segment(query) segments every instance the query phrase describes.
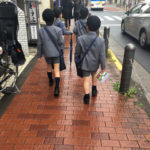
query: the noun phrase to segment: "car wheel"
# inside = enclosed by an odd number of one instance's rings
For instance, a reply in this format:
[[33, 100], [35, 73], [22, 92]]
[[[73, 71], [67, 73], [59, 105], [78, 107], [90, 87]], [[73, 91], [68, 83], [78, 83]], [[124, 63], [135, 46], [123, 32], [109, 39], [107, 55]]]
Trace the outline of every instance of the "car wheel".
[[124, 20], [121, 24], [121, 33], [124, 34], [125, 34], [125, 25]]
[[139, 39], [139, 43], [142, 48], [146, 48], [147, 44], [147, 36], [145, 31], [143, 29], [140, 33]]

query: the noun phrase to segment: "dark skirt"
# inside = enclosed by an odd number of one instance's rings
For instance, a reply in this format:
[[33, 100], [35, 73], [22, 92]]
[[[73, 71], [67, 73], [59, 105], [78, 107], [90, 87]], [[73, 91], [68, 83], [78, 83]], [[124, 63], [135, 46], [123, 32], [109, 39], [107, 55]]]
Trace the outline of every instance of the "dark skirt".
[[72, 0], [66, 0], [68, 1], [64, 0], [62, 5], [63, 11], [62, 9], [63, 17], [63, 18], [67, 19], [71, 19], [72, 17], [72, 11], [73, 5], [72, 4]]

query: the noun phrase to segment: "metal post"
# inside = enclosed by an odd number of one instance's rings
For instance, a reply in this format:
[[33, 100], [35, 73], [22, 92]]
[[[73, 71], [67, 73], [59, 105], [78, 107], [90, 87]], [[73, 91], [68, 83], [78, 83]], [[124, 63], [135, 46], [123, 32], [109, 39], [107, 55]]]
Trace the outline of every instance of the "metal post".
[[105, 45], [106, 55], [107, 57], [107, 53], [109, 46], [109, 38], [110, 32], [110, 28], [111, 27], [108, 26], [104, 27], [104, 33], [103, 37], [105, 40]]
[[120, 92], [123, 93], [127, 92], [129, 89], [131, 77], [132, 69], [132, 64], [134, 60], [135, 49], [136, 49], [134, 45], [132, 44], [127, 44], [125, 48], [124, 57], [123, 64], [123, 68], [121, 77]]

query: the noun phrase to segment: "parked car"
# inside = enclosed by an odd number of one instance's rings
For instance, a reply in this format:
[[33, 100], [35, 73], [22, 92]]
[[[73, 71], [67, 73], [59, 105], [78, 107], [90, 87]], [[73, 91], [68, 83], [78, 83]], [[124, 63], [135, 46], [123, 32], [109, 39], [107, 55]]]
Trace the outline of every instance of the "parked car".
[[105, 0], [90, 0], [90, 6], [91, 10], [95, 9], [99, 9], [103, 11], [104, 10]]
[[132, 8], [128, 11], [126, 12], [127, 16], [122, 19], [121, 27], [121, 31], [123, 34], [126, 33], [130, 35], [139, 41], [140, 46], [143, 48], [148, 47], [146, 46], [150, 44], [150, 2], [146, 1], [144, 2], [140, 3], [136, 5], [136, 6]]

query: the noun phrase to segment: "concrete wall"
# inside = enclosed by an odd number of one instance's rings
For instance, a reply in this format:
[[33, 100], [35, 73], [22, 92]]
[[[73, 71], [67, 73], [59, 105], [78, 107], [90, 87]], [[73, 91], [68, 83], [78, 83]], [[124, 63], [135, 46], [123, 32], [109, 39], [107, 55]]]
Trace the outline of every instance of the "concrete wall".
[[39, 19], [40, 23], [40, 24], [44, 24], [44, 22], [42, 18], [42, 13], [44, 9], [49, 8], [50, 8], [50, 0], [41, 0], [41, 4], [40, 2], [39, 7], [40, 21]]
[[26, 56], [29, 55], [28, 39], [27, 38], [27, 31], [25, 19], [25, 15], [23, 11], [23, 9], [22, 11], [19, 7], [18, 9], [18, 15], [19, 27], [18, 36], [18, 40], [21, 44], [24, 52]]

